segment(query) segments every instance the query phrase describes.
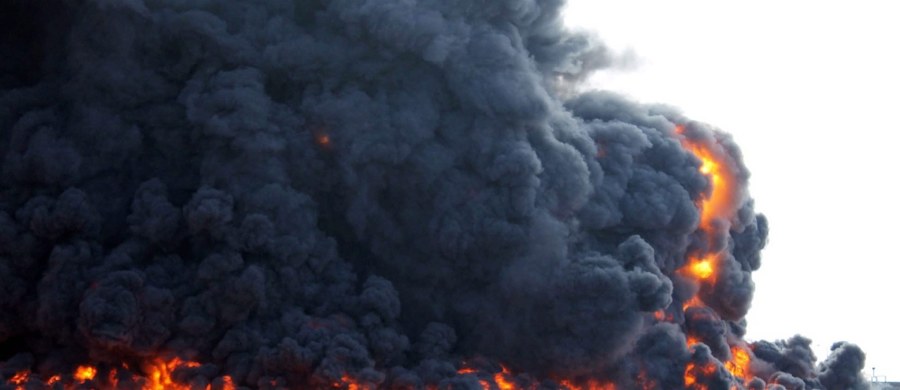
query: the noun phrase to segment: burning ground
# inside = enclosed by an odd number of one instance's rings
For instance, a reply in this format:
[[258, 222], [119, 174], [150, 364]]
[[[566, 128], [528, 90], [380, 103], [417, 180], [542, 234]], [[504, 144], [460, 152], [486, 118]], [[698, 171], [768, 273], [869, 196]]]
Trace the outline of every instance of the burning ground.
[[807, 338], [749, 343], [742, 336], [768, 227], [746, 191], [749, 174], [730, 136], [667, 107], [639, 105], [604, 91], [576, 94], [574, 86], [593, 71], [615, 65], [617, 59], [592, 37], [566, 31], [559, 16], [563, 1], [384, 0], [272, 1], [100, 0], [9, 0], [0, 5], [0, 348], [0, 388], [232, 389], [236, 388], [409, 389], [862, 389], [863, 352], [852, 344], [836, 343], [830, 356], [817, 366]]

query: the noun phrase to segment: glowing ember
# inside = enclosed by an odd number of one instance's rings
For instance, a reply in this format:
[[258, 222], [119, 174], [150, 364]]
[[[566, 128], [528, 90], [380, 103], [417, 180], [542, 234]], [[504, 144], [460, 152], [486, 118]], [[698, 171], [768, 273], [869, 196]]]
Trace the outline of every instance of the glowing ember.
[[592, 380], [582, 386], [576, 385], [570, 381], [566, 380], [559, 382], [563, 389], [570, 390], [615, 390], [616, 388], [614, 384], [596, 381], [597, 380]]
[[325, 147], [330, 146], [331, 142], [330, 137], [326, 134], [320, 134], [315, 136], [316, 142], [318, 144], [321, 146]]
[[227, 375], [226, 374], [223, 378], [223, 390], [235, 390], [236, 388], [231, 377]]
[[646, 371], [642, 370], [638, 373], [637, 382], [643, 390], [653, 390], [659, 388], [658, 384], [653, 380], [648, 377]]
[[686, 301], [682, 304], [682, 309], [686, 311], [688, 308], [693, 307], [701, 307], [705, 306], [701, 300], [697, 296], [693, 296], [692, 298]]
[[116, 369], [111, 369], [108, 374], [107, 381], [111, 386], [113, 388], [117, 388], [118, 386], [118, 382], [119, 382]]
[[[501, 365], [501, 371], [492, 374], [488, 373], [484, 373], [470, 367], [466, 367], [460, 368], [457, 372], [461, 375], [479, 375], [479, 383], [482, 390], [531, 390], [539, 388], [536, 383], [524, 384], [517, 384], [513, 375], [505, 366]], [[616, 386], [612, 383], [592, 379], [581, 381], [575, 381], [568, 379], [561, 379], [558, 385], [560, 389], [571, 390], [616, 390]], [[642, 387], [646, 389], [653, 389], [655, 385], [653, 381], [647, 378], [645, 374], [640, 374], [636, 380], [643, 384]], [[434, 387], [425, 387], [430, 390]]]
[[[501, 371], [494, 374], [491, 379], [479, 379], [479, 382], [483, 390], [501, 389], [499, 390], [514, 390], [519, 389], [511, 379], [511, 375], [507, 368], [501, 365]], [[462, 367], [456, 372], [461, 375], [467, 375], [469, 374], [476, 375], [480, 372], [475, 369], [470, 367]]]
[[658, 310], [654, 312], [654, 318], [658, 321], [662, 321], [666, 319], [666, 315], [664, 311], [662, 310]]
[[16, 373], [9, 381], [10, 382], [17, 385], [21, 385], [27, 382], [30, 375], [30, 371], [26, 370], [27, 371], [21, 371]]
[[700, 341], [698, 338], [689, 335], [686, 339], [686, 344], [687, 342], [688, 347], [691, 347], [701, 342]]
[[342, 376], [340, 381], [333, 384], [332, 387], [337, 389], [352, 390], [372, 390], [375, 388], [370, 385], [361, 384], [353, 378], [346, 374]]

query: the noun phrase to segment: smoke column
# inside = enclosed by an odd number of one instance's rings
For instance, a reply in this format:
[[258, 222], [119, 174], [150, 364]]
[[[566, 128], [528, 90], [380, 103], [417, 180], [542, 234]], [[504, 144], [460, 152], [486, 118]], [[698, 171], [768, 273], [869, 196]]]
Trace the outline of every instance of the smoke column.
[[729, 135], [666, 107], [640, 105], [606, 92], [575, 93], [574, 86], [595, 70], [616, 65], [617, 59], [595, 38], [565, 30], [560, 15], [563, 0], [293, 0], [242, 1], [138, 0], [9, 0], [0, 5], [0, 325], [0, 388], [259, 389], [299, 388], [344, 389], [864, 389], [863, 352], [853, 344], [839, 343], [819, 366], [806, 338], [750, 343], [742, 339], [768, 225], [746, 192], [749, 173]]

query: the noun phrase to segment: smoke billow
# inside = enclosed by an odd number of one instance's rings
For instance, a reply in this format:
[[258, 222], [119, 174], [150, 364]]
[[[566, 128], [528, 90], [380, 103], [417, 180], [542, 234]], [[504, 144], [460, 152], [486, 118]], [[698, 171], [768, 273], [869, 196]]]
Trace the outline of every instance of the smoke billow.
[[[23, 381], [14, 374], [30, 369], [29, 385], [88, 363], [101, 369], [94, 386], [140, 388], [148, 362], [175, 357], [199, 362], [176, 372], [175, 382], [196, 386], [266, 388], [482, 388], [493, 372], [520, 386], [575, 387], [606, 384], [624, 388], [746, 388], [864, 389], [862, 350], [851, 344], [838, 344], [819, 368], [805, 338], [754, 343], [750, 373], [729, 370], [742, 338], [754, 288], [750, 273], [758, 268], [769, 227], [746, 192], [747, 171], [730, 136], [668, 108], [640, 105], [605, 91], [573, 94], [571, 85], [618, 60], [595, 38], [565, 30], [560, 17], [563, 0], [446, 1], [329, 0], [213, 1], [156, 0], [9, 0], [0, 5], [0, 359], [0, 387]], [[714, 185], [686, 141], [714, 151], [733, 180], [730, 214], [713, 219], [709, 230], [698, 204]], [[720, 253], [712, 284], [683, 275], [687, 257], [697, 253]]]

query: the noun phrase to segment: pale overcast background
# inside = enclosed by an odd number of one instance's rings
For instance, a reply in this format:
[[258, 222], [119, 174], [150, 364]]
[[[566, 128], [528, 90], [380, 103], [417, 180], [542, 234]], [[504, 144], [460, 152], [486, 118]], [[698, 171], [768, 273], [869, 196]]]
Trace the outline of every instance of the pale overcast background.
[[867, 353], [866, 377], [876, 368], [876, 375], [900, 382], [900, 348], [898, 311], [900, 256], [900, 174], [900, 109], [900, 3], [885, 1], [828, 2], [798, 1], [761, 1], [753, 2], [633, 0], [627, 1], [568, 0], [567, 19], [571, 26], [592, 30], [618, 53], [634, 52], [635, 68], [602, 71], [590, 81], [594, 87], [623, 93], [639, 101], [667, 103], [682, 109], [689, 116], [732, 133], [742, 148], [751, 174], [750, 189], [758, 210], [769, 217], [770, 235], [761, 270], [753, 274], [757, 290], [749, 316], [748, 340], [787, 338], [799, 333], [811, 338], [820, 362], [825, 358], [832, 342], [844, 340], [859, 344]]

